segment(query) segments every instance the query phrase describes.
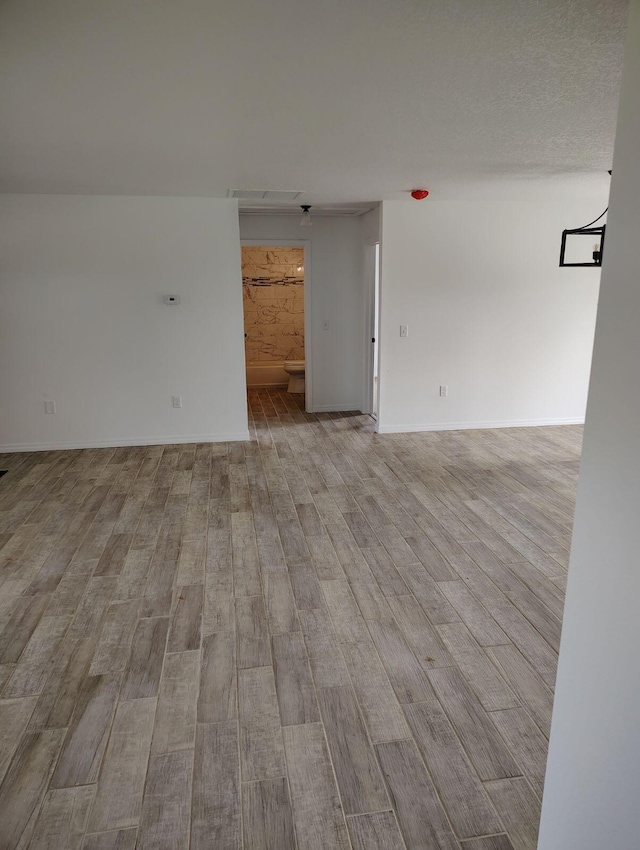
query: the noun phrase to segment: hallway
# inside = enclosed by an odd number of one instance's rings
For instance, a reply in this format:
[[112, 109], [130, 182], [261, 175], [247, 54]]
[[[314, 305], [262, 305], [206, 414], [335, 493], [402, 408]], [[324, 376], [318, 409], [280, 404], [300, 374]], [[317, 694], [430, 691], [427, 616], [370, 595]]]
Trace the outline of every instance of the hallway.
[[535, 850], [582, 431], [578, 426], [375, 436], [370, 418], [359, 414], [305, 414], [298, 398], [283, 391], [254, 390], [249, 393], [251, 442], [84, 450], [0, 456], [0, 546], [0, 847], [151, 848], [314, 850]]

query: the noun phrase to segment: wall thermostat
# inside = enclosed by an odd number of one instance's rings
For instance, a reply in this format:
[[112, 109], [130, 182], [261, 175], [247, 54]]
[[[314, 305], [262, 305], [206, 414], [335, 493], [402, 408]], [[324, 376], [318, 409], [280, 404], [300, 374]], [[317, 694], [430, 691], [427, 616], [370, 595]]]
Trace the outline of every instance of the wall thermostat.
[[177, 295], [164, 295], [164, 303], [167, 305], [176, 305], [180, 303], [180, 297]]

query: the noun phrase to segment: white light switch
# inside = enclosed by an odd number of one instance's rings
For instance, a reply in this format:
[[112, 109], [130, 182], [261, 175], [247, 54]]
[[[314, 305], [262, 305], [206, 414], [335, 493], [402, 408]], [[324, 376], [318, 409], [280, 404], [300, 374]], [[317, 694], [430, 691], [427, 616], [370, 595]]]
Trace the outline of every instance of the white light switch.
[[182, 403], [181, 396], [172, 396], [172, 404], [173, 408], [182, 408]]
[[439, 393], [440, 397], [447, 397], [448, 393], [448, 386], [446, 385], [440, 385], [439, 389]]
[[324, 330], [327, 331], [329, 330], [329, 320], [324, 320], [323, 327]]
[[408, 336], [408, 325], [400, 325], [400, 334], [399, 334], [401, 338], [407, 338]]
[[45, 414], [55, 414], [56, 410], [55, 401], [51, 400], [44, 400], [44, 408]]

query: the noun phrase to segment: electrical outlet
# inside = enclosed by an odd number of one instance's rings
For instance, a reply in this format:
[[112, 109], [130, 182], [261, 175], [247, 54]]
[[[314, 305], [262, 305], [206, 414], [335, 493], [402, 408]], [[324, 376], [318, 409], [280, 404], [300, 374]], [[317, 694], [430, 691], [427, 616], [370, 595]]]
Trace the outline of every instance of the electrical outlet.
[[439, 389], [439, 393], [440, 397], [447, 397], [448, 395], [448, 386], [446, 385], [440, 385]]
[[173, 396], [172, 397], [172, 407], [175, 408], [182, 408], [182, 401], [181, 396], [175, 395]]
[[407, 338], [408, 336], [408, 325], [400, 325], [400, 334], [399, 334], [401, 338]]
[[44, 410], [45, 414], [55, 414], [56, 410], [55, 401], [51, 400], [44, 400]]

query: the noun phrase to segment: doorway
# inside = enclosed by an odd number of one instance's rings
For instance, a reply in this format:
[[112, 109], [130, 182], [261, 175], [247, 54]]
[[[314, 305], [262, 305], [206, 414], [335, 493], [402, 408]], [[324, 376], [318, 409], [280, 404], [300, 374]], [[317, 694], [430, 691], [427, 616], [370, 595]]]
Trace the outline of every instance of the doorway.
[[268, 388], [288, 393], [308, 409], [309, 376], [307, 366], [307, 339], [305, 245], [301, 244], [263, 244], [242, 242], [242, 269], [246, 380], [248, 390]]

